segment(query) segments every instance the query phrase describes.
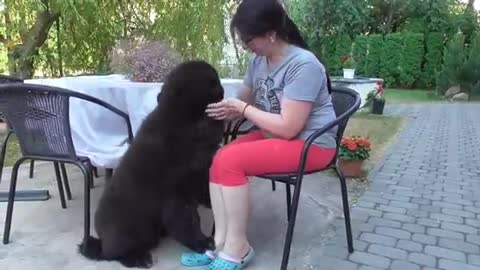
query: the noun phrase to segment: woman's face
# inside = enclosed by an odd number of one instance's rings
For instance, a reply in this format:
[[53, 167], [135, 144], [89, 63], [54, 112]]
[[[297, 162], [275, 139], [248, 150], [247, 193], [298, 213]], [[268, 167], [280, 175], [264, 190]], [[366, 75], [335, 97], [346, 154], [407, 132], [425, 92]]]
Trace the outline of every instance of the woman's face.
[[253, 36], [238, 34], [239, 40], [240, 38], [240, 43], [243, 49], [248, 50], [260, 56], [269, 56], [273, 45], [272, 39], [273, 41], [273, 39], [271, 34], [267, 33], [267, 34], [259, 36]]

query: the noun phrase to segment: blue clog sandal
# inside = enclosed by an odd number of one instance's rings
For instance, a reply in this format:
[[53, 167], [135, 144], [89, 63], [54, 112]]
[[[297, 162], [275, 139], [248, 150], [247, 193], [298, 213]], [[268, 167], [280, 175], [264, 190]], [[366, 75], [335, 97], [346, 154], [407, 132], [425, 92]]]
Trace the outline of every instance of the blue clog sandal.
[[181, 264], [188, 267], [204, 266], [210, 264], [217, 256], [217, 255], [214, 251], [208, 250], [204, 253], [188, 252], [182, 254], [181, 259]]
[[231, 258], [233, 257], [229, 256], [222, 252], [219, 252], [218, 256], [209, 264], [207, 266], [204, 270], [240, 270], [244, 268], [246, 266], [253, 260], [254, 256], [254, 252], [253, 248], [250, 247], [250, 248], [247, 254], [241, 259]]

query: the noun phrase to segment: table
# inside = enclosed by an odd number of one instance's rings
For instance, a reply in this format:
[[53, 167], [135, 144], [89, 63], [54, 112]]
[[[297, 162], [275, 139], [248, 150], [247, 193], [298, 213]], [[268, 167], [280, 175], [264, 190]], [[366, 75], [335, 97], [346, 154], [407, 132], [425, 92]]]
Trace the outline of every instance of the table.
[[356, 91], [361, 96], [361, 100], [360, 109], [366, 103], [366, 99], [369, 93], [377, 88], [377, 83], [382, 82], [383, 84], [383, 79], [377, 78], [372, 78], [358, 77], [351, 79], [340, 77], [331, 77], [332, 86], [343, 86], [351, 89]]
[[[72, 138], [77, 156], [87, 156], [95, 167], [111, 169], [116, 168], [121, 158], [128, 148], [128, 135], [126, 123], [123, 118], [96, 104], [75, 98], [70, 99], [70, 121]], [[33, 79], [25, 80], [24, 83], [45, 85], [58, 87], [86, 94], [102, 100], [116, 107], [129, 115], [134, 136], [138, 130], [143, 120], [157, 105], [157, 95], [161, 91], [162, 83], [153, 83], [133, 82], [118, 74], [102, 76], [92, 75], [70, 77]], [[32, 201], [39, 200], [47, 200], [50, 196], [47, 190], [27, 190], [23, 191], [17, 190], [16, 195], [16, 200]], [[237, 96], [238, 91], [242, 85], [242, 79], [220, 79], [225, 91], [225, 97]], [[0, 192], [0, 201], [6, 201], [8, 197], [8, 192]]]
[[[77, 154], [89, 157], [93, 166], [101, 168], [116, 168], [120, 159], [128, 148], [127, 140], [128, 136], [126, 124], [122, 118], [100, 106], [83, 100], [72, 98], [70, 102], [70, 117], [72, 137]], [[24, 83], [39, 84], [59, 87], [93, 96], [111, 104], [129, 115], [134, 136], [138, 130], [144, 118], [154, 109], [157, 103], [156, 97], [161, 90], [163, 83], [153, 83], [133, 82], [118, 74], [100, 76], [92, 75], [71, 77], [36, 79], [25, 80]], [[236, 96], [242, 85], [242, 79], [220, 79], [225, 91], [225, 97]]]

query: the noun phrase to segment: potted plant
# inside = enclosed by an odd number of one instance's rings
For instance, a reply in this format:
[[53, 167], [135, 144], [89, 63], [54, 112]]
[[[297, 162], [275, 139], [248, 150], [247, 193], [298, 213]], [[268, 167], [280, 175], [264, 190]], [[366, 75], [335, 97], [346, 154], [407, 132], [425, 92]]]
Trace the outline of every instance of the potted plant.
[[353, 79], [355, 76], [355, 62], [353, 58], [349, 56], [343, 56], [342, 58], [343, 74], [344, 78]]
[[370, 158], [371, 144], [368, 138], [365, 137], [355, 136], [350, 137], [344, 136], [341, 141], [339, 148], [339, 167], [343, 174], [347, 177], [356, 177], [361, 176], [364, 161]]
[[376, 92], [375, 92], [373, 97], [372, 108], [371, 112], [374, 114], [383, 114], [385, 103], [384, 93], [383, 84], [382, 82], [377, 82], [377, 87]]

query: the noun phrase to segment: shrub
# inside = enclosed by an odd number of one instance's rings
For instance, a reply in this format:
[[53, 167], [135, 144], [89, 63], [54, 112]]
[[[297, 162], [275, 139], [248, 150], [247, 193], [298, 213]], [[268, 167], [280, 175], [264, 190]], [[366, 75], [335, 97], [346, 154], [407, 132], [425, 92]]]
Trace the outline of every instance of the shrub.
[[122, 40], [113, 50], [111, 54], [111, 66], [115, 73], [123, 74], [133, 81], [140, 82], [162, 82], [166, 75], [177, 65], [182, 61], [182, 57], [174, 50], [165, 43], [161, 41], [146, 41], [146, 42], [130, 40], [131, 41]]

